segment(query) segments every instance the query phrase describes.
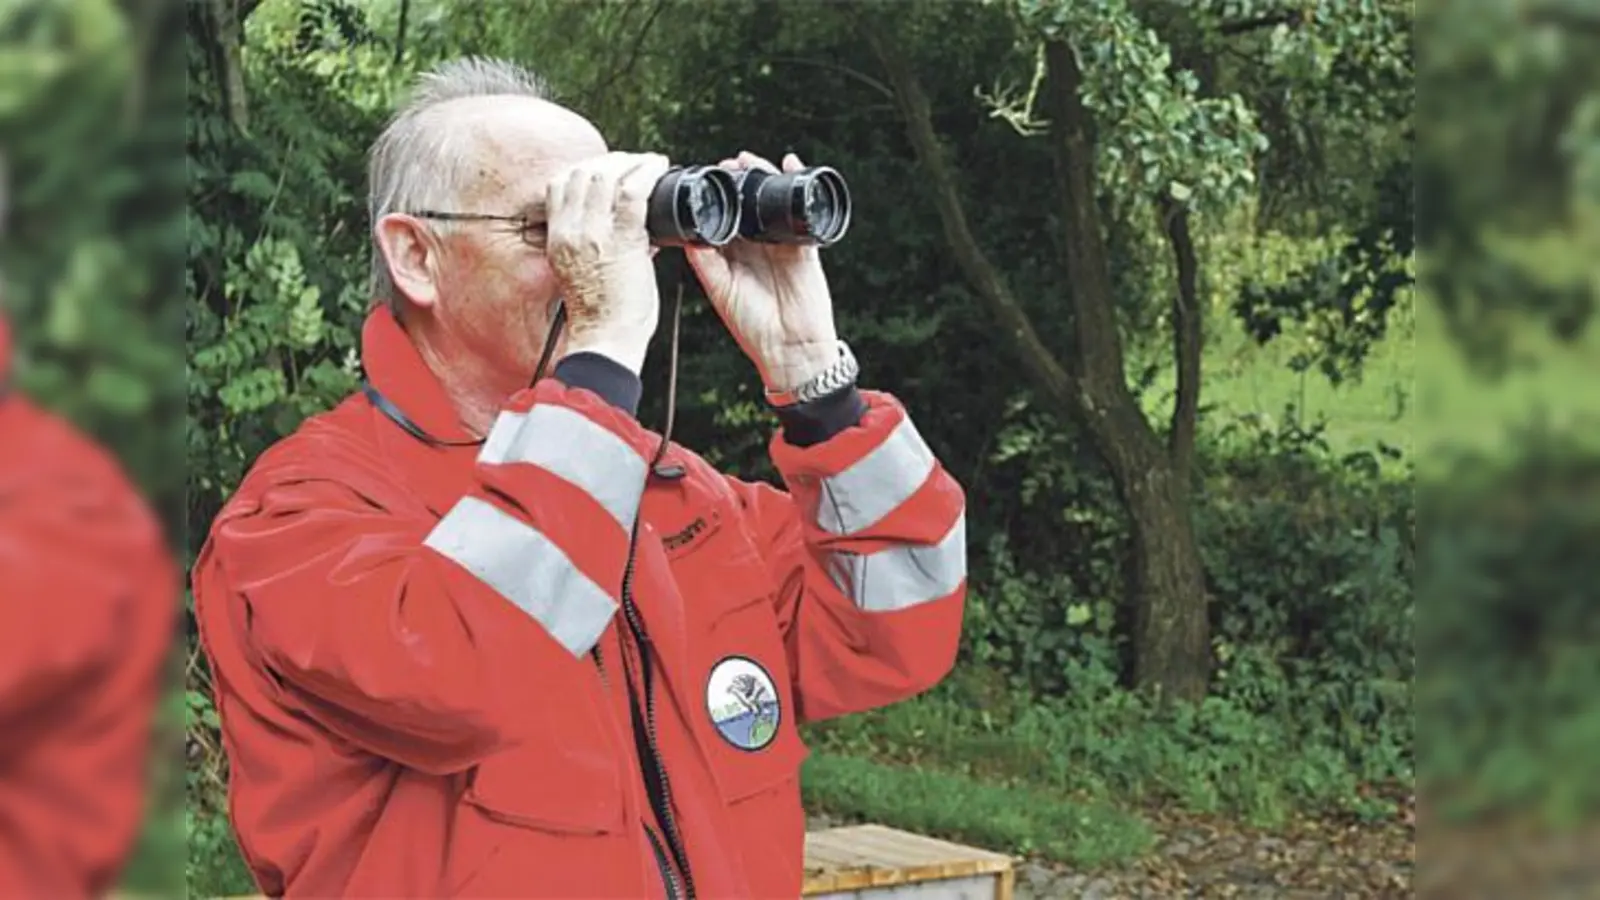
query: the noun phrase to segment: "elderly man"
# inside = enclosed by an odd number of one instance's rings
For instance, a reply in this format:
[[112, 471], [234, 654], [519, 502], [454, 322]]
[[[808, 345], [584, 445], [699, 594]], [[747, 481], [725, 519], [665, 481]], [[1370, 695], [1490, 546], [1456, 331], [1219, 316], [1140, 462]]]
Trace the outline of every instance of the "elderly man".
[[[797, 780], [805, 751], [796, 724], [892, 703], [935, 685], [955, 659], [965, 588], [964, 497], [893, 398], [854, 387], [854, 359], [835, 334], [829, 290], [815, 249], [743, 243], [688, 251], [711, 302], [758, 370], [784, 424], [770, 451], [792, 494], [720, 474], [689, 450], [663, 442], [635, 418], [641, 370], [660, 306], [645, 218], [648, 195], [669, 164], [660, 155], [612, 153], [590, 122], [548, 101], [534, 76], [507, 64], [470, 58], [431, 72], [378, 140], [370, 158], [376, 304], [361, 335], [367, 387], [264, 454], [216, 520], [194, 576], [196, 602], [230, 757], [232, 815], [242, 850], [265, 893], [293, 897], [797, 897], [801, 887], [804, 825]], [[559, 302], [567, 312], [552, 377], [532, 381]], [[728, 168], [768, 164], [742, 153]]]

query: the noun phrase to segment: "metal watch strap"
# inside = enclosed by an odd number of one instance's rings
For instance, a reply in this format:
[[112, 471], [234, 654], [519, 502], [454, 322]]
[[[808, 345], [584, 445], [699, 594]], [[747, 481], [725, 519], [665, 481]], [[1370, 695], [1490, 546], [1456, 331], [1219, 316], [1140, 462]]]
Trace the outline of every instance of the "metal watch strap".
[[779, 408], [809, 402], [835, 393], [855, 384], [860, 372], [859, 363], [850, 348], [843, 340], [838, 340], [839, 357], [833, 364], [807, 381], [789, 391], [766, 390], [766, 396], [768, 403]]

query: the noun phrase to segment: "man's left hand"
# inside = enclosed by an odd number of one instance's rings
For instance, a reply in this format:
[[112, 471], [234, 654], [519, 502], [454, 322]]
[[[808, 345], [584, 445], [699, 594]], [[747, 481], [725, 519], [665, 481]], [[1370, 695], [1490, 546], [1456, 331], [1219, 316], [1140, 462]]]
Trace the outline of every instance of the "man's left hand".
[[[780, 245], [737, 239], [721, 247], [686, 247], [687, 256], [716, 311], [758, 370], [768, 390], [789, 391], [818, 374], [839, 359], [831, 296], [817, 247], [810, 245]], [[777, 171], [768, 161], [744, 151], [737, 158], [721, 161], [720, 166], [735, 171], [751, 168]], [[796, 172], [805, 167], [793, 153], [783, 158], [783, 172]]]

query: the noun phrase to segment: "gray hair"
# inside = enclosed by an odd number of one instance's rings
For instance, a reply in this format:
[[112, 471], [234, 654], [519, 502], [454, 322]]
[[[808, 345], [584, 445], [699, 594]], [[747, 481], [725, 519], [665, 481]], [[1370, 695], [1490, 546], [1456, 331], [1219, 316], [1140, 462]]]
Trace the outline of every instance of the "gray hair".
[[370, 282], [371, 296], [396, 308], [401, 298], [376, 237], [376, 222], [389, 213], [426, 209], [445, 210], [459, 198], [470, 150], [462, 145], [460, 130], [441, 126], [428, 115], [444, 104], [460, 99], [493, 96], [519, 96], [550, 100], [549, 87], [540, 76], [510, 61], [471, 56], [446, 62], [421, 75], [404, 103], [396, 112], [372, 146], [369, 157], [369, 226], [372, 230]]

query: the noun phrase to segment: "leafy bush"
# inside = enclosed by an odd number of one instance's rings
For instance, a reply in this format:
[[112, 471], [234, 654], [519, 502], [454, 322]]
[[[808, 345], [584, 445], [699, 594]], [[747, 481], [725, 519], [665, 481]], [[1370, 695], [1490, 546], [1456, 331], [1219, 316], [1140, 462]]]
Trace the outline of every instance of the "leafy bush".
[[[1208, 450], [1195, 515], [1212, 592], [1216, 656], [1215, 695], [1241, 711], [1294, 723], [1295, 736], [1338, 749], [1361, 772], [1376, 779], [1410, 771], [1414, 539], [1410, 479], [1370, 454], [1336, 455], [1321, 438], [1320, 429], [1302, 427], [1292, 416], [1280, 431], [1267, 431], [1243, 425], [1224, 430]], [[967, 660], [1004, 669], [1016, 684], [1045, 695], [1092, 693], [1121, 682], [1123, 653], [1118, 567], [1123, 539], [1108, 486], [1078, 471], [1070, 478], [1056, 478], [1049, 494], [1077, 540], [1067, 549], [1052, 541], [1053, 562], [1019, 561], [1018, 542], [1002, 531], [992, 534], [982, 554], [967, 632]], [[1035, 482], [1067, 467], [1053, 446], [1025, 463]]]
[[1410, 690], [1416, 672], [1413, 642], [1415, 549], [1413, 488], [1408, 466], [1386, 470], [1393, 453], [1335, 453], [1323, 438], [1321, 426], [1304, 427], [1292, 414], [1279, 430], [1228, 429], [1221, 439], [1235, 450], [1214, 460], [1196, 514], [1212, 585], [1218, 662], [1215, 693], [1241, 707], [1288, 724], [1295, 737], [1312, 746], [1336, 749], [1366, 781], [1410, 776], [1414, 733]]
[[1423, 785], [1441, 815], [1456, 817], [1514, 809], [1536, 809], [1560, 825], [1600, 810], [1600, 781], [1593, 760], [1600, 727], [1600, 660], [1593, 648], [1600, 634], [1595, 548], [1600, 544], [1600, 455], [1593, 446], [1537, 429], [1522, 438], [1523, 453], [1508, 460], [1465, 454], [1441, 459], [1423, 481], [1424, 549], [1419, 588], [1428, 612], [1418, 645], [1429, 664], [1418, 684], [1418, 707], [1426, 738], [1418, 747]]

